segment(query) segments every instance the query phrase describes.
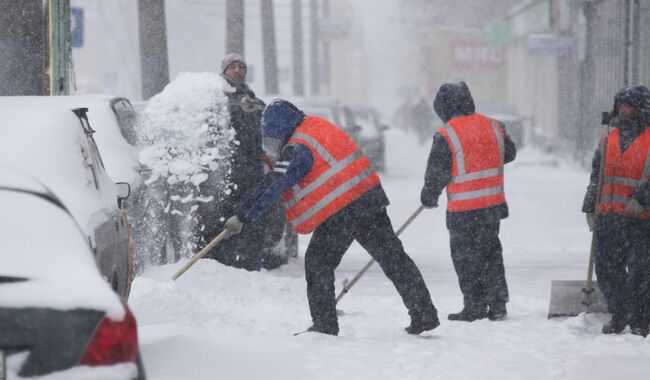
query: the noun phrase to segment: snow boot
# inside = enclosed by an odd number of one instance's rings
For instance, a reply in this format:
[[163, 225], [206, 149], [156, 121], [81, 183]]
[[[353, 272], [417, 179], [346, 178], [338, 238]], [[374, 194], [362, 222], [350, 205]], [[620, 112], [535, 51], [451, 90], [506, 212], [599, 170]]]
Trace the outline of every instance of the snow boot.
[[489, 309], [487, 315], [488, 319], [492, 321], [500, 321], [506, 319], [507, 315], [506, 303], [497, 303], [495, 304], [489, 305]]
[[488, 314], [485, 310], [477, 311], [471, 310], [467, 308], [463, 308], [463, 310], [457, 313], [449, 314], [448, 316], [448, 320], [455, 321], [464, 321], [471, 322], [482, 319], [487, 318]]
[[620, 334], [624, 330], [628, 323], [628, 318], [616, 315], [612, 315], [611, 320], [602, 326], [602, 334]]
[[412, 320], [409, 326], [403, 329], [409, 334], [416, 335], [423, 333], [421, 332], [429, 331], [434, 329], [440, 325], [439, 319], [436, 316], [434, 319], [418, 320]]
[[646, 337], [649, 333], [649, 326], [650, 322], [647, 319], [643, 318], [633, 318], [631, 322], [630, 323], [631, 333], [635, 335], [640, 335], [638, 336]]
[[337, 336], [339, 332], [339, 330], [338, 326], [329, 327], [315, 324], [310, 327], [305, 331], [308, 332], [313, 332], [325, 334], [330, 335]]

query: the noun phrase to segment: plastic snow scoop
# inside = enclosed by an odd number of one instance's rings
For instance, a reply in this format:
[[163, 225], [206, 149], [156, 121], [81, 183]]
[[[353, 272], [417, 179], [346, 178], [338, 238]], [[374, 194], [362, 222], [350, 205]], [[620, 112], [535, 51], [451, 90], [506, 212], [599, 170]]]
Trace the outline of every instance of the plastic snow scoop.
[[215, 247], [221, 241], [228, 236], [228, 232], [225, 228], [224, 230], [199, 252], [192, 257], [172, 278], [173, 281], [175, 281], [197, 261], [205, 255]]
[[[605, 299], [593, 278], [594, 265], [597, 243], [594, 230], [592, 236], [586, 281], [570, 281], [556, 280], [551, 282], [551, 296], [548, 315], [548, 318], [567, 316], [576, 316], [583, 312], [607, 312], [607, 305]], [[604, 177], [605, 155], [605, 149], [607, 145], [607, 137], [601, 140], [600, 148], [601, 156], [598, 181], [597, 180], [596, 207], [600, 203], [602, 186]]]
[[[347, 277], [343, 282], [343, 288], [336, 298], [337, 305], [340, 300], [354, 285], [369, 269], [376, 261], [372, 258], [352, 280], [348, 281]], [[424, 206], [421, 205], [406, 221], [396, 232], [396, 236], [399, 236], [412, 222], [423, 210]], [[337, 313], [341, 311], [337, 311]]]

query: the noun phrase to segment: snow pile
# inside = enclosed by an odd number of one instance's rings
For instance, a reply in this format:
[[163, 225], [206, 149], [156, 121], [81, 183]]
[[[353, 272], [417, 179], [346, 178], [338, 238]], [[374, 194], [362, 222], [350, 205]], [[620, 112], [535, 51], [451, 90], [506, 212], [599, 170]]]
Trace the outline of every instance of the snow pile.
[[[138, 141], [142, 148], [139, 159], [149, 172], [145, 182], [147, 187], [143, 196], [145, 215], [136, 224], [136, 229], [148, 232], [135, 235], [146, 236], [142, 241], [144, 251], [151, 255], [151, 244], [164, 247], [172, 241], [176, 254], [185, 256], [194, 251], [201, 240], [197, 234], [204, 228], [196, 217], [202, 204], [221, 201], [232, 191], [229, 176], [231, 168], [230, 160], [236, 132], [230, 127], [227, 99], [223, 93], [223, 80], [215, 73], [182, 73], [161, 92], [150, 100], [139, 121], [138, 128]], [[162, 238], [160, 233], [172, 236]]]

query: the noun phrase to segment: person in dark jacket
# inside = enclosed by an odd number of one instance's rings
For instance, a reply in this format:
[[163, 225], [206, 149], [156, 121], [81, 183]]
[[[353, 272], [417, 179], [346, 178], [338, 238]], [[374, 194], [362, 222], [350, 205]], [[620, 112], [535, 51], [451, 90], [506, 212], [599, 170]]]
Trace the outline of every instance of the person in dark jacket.
[[[231, 184], [230, 193], [224, 202], [215, 202], [205, 207], [210, 209], [203, 234], [207, 243], [223, 229], [226, 217], [232, 215], [236, 206], [244, 200], [247, 195], [253, 191], [256, 185], [263, 177], [263, 153], [261, 139], [261, 116], [265, 105], [246, 84], [247, 67], [243, 57], [235, 53], [230, 53], [224, 58], [221, 65], [222, 76], [231, 88], [223, 91], [228, 99], [228, 108], [230, 115], [230, 122], [235, 131], [235, 142], [232, 146], [230, 182]], [[252, 271], [260, 271], [262, 264], [264, 233], [264, 223], [246, 226], [240, 235], [218, 245], [206, 256], [227, 265]], [[211, 182], [216, 179], [209, 178], [206, 185], [222, 186]]]
[[504, 124], [476, 113], [473, 99], [467, 85], [463, 81], [441, 85], [432, 106], [445, 125], [434, 134], [421, 194], [421, 203], [428, 208], [437, 207], [440, 194], [446, 187], [448, 202], [446, 220], [450, 236], [451, 255], [464, 299], [464, 308], [460, 312], [448, 315], [449, 320], [473, 321], [487, 317], [491, 320], [501, 320], [507, 316], [506, 304], [509, 299], [502, 254], [502, 246], [499, 238], [500, 220], [508, 217], [508, 207], [505, 199], [503, 177], [503, 165], [514, 160], [516, 156], [516, 147], [509, 137]]
[[[601, 328], [604, 334], [619, 334], [630, 324], [632, 335], [648, 336], [650, 320], [650, 184], [648, 180], [650, 173], [650, 90], [642, 85], [622, 87], [615, 96], [609, 131], [594, 154], [590, 182], [585, 196], [582, 211], [586, 213], [589, 228], [595, 232], [596, 244], [596, 255], [595, 268], [599, 286], [607, 302], [612, 319]], [[598, 189], [601, 166], [603, 158], [602, 186]]]
[[386, 275], [394, 284], [410, 314], [411, 324], [405, 330], [410, 334], [418, 334], [436, 328], [439, 324], [437, 313], [420, 272], [413, 261], [405, 252], [401, 242], [395, 234], [386, 210], [389, 202], [377, 175], [372, 169], [368, 160], [349, 136], [329, 121], [315, 116], [305, 115], [292, 104], [283, 100], [276, 100], [268, 106], [263, 115], [263, 135], [265, 151], [274, 161], [274, 168], [259, 185], [256, 190], [226, 223], [226, 229], [234, 235], [260, 217], [276, 199], [283, 195], [286, 207], [287, 218], [297, 233], [313, 233], [305, 255], [305, 267], [309, 305], [313, 324], [307, 331], [337, 335], [339, 330], [335, 306], [334, 270], [353, 241], [357, 240], [379, 264]]

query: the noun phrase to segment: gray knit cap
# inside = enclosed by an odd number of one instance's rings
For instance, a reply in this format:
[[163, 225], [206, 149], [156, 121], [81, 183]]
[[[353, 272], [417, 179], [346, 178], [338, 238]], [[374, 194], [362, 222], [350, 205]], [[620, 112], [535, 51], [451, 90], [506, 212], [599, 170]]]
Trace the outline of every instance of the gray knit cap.
[[246, 67], [246, 63], [242, 55], [241, 55], [237, 53], [228, 53], [224, 58], [221, 64], [221, 67], [222, 73], [225, 73], [226, 69], [233, 63], [238, 61], [242, 63]]

